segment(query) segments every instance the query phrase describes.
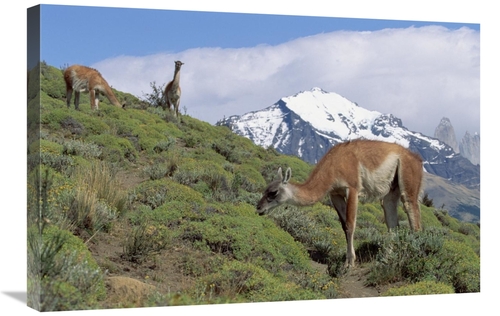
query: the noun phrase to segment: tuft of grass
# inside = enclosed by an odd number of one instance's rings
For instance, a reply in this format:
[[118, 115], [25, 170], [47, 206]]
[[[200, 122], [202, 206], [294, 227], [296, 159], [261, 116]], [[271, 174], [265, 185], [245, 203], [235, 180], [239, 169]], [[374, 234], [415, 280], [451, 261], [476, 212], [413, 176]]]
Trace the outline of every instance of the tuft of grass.
[[122, 258], [138, 264], [141, 264], [152, 256], [158, 254], [167, 247], [170, 241], [170, 237], [167, 231], [163, 225], [158, 226], [152, 225], [148, 222], [144, 222], [139, 226], [134, 227], [130, 235], [129, 234], [124, 242], [123, 249]]
[[120, 184], [117, 180], [114, 172], [108, 163], [96, 160], [88, 166], [80, 167], [74, 173], [75, 182], [74, 189], [74, 195], [70, 202], [70, 207], [67, 213], [68, 219], [74, 224], [75, 228], [87, 231], [92, 234], [102, 229], [107, 230], [113, 221], [125, 210], [127, 203], [127, 196], [126, 192], [120, 189]]

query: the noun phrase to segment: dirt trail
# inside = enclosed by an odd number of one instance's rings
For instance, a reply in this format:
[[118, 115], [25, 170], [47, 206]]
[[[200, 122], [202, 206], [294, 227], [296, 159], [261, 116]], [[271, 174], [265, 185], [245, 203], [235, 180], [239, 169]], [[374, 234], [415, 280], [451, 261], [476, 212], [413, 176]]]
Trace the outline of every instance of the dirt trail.
[[351, 268], [341, 280], [340, 294], [340, 298], [353, 298], [372, 297], [376, 297], [380, 296], [380, 289], [370, 286], [366, 285], [369, 269], [364, 267], [355, 267]]

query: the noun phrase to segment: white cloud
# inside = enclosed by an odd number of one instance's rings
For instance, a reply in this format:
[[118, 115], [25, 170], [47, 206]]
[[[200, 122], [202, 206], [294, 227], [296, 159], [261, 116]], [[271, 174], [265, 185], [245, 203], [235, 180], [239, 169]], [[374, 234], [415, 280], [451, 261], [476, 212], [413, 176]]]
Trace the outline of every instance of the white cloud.
[[150, 82], [165, 84], [173, 78], [174, 60], [182, 60], [181, 81], [182, 92], [181, 109], [186, 107], [188, 114], [211, 123], [226, 116], [262, 109], [276, 102], [282, 97], [315, 87], [320, 87], [327, 91], [338, 93], [368, 109], [397, 115], [409, 129], [432, 136], [435, 128], [443, 116], [450, 118], [460, 140], [466, 130], [473, 132], [479, 131], [479, 32], [466, 28], [452, 30], [436, 26], [417, 28], [391, 29], [369, 32], [338, 31], [301, 38], [274, 46], [262, 45], [254, 47], [225, 49], [217, 48], [195, 48], [174, 54], [166, 53], [139, 57], [125, 56], [104, 60], [94, 65], [114, 87], [141, 97], [150, 91]]

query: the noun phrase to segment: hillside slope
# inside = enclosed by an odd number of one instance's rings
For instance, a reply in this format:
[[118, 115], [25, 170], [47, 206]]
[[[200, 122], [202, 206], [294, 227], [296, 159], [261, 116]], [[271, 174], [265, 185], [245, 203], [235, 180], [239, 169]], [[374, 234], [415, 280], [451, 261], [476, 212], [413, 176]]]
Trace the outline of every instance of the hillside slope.
[[[337, 216], [325, 202], [306, 208], [280, 208], [268, 216], [259, 217], [255, 212], [255, 206], [267, 182], [271, 180], [279, 167], [292, 167], [295, 182], [304, 180], [313, 167], [296, 157], [281, 155], [271, 149], [265, 149], [221, 126], [215, 126], [183, 115], [179, 120], [161, 109], [151, 107], [130, 94], [116, 91], [118, 99], [127, 101], [127, 109], [115, 108], [102, 99], [99, 111], [91, 111], [87, 95], [82, 95], [79, 111], [66, 107], [64, 85], [61, 70], [42, 63], [39, 68], [32, 71], [28, 86], [28, 187], [32, 190], [28, 197], [28, 225], [31, 231], [41, 230], [43, 238], [28, 237], [29, 245], [53, 250], [54, 256], [42, 257], [42, 262], [61, 262], [56, 265], [47, 265], [43, 275], [39, 274], [36, 247], [30, 246], [28, 304], [44, 310], [55, 310], [294, 300], [356, 297], [356, 293], [343, 293], [345, 242]], [[456, 292], [478, 292], [479, 258], [479, 226], [458, 221], [434, 209], [422, 207], [423, 226], [429, 229], [420, 240], [429, 240], [450, 246], [413, 256], [424, 259], [432, 253], [435, 257], [454, 255], [453, 260], [463, 260], [467, 273], [450, 267], [445, 271], [436, 268], [434, 279]], [[359, 262], [370, 273], [364, 286], [374, 289], [384, 283], [384, 289], [392, 287], [392, 281], [381, 281], [373, 271], [381, 271], [376, 265], [387, 237], [381, 206], [374, 204], [360, 205], [356, 243]], [[60, 261], [56, 245], [64, 239], [52, 227], [79, 238], [81, 251], [87, 251], [98, 266], [97, 271], [78, 259], [69, 266], [65, 260]], [[419, 282], [422, 276], [392, 276], [398, 285]], [[408, 225], [401, 209], [402, 235]], [[94, 277], [90, 285], [87, 277], [90, 272]], [[38, 288], [47, 295], [38, 297]], [[40, 91], [36, 83], [39, 73]]]

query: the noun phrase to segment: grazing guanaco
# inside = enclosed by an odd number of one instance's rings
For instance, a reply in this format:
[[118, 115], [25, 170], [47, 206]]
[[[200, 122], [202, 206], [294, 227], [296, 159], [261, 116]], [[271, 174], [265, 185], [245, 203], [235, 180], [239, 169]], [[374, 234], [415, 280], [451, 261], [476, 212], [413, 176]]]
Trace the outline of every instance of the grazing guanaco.
[[71, 98], [74, 90], [75, 96], [74, 101], [75, 109], [79, 109], [80, 92], [89, 93], [90, 97], [91, 109], [99, 109], [99, 93], [104, 94], [113, 105], [122, 108], [125, 106], [125, 102], [121, 103], [117, 99], [108, 83], [96, 69], [80, 65], [72, 65], [65, 69], [64, 74], [64, 78], [66, 85], [66, 98], [68, 109], [70, 106]]
[[257, 214], [264, 215], [274, 208], [285, 203], [300, 206], [313, 205], [328, 194], [337, 213], [346, 237], [347, 245], [346, 266], [354, 266], [356, 256], [354, 251], [353, 238], [356, 225], [356, 216], [359, 197], [367, 201], [374, 200], [380, 200], [384, 211], [386, 225], [390, 230], [398, 225], [397, 210], [398, 201], [401, 200], [408, 217], [410, 227], [415, 231], [421, 230], [419, 198], [423, 174], [423, 167], [421, 158], [416, 154], [397, 144], [379, 141], [367, 140], [355, 140], [339, 144], [330, 149], [315, 167], [305, 182], [301, 183], [290, 183], [291, 173], [291, 168], [286, 169], [285, 177], [279, 167], [277, 179], [269, 184], [257, 206]]

